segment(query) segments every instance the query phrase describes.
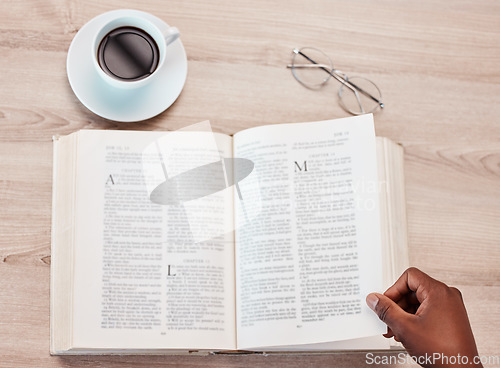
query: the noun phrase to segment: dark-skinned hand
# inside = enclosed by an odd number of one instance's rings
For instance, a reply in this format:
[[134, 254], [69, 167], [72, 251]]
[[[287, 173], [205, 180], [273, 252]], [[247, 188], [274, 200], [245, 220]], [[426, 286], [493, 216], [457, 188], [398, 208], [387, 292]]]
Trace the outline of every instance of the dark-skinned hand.
[[[384, 336], [388, 338], [394, 337], [395, 341], [400, 341], [412, 357], [424, 357], [441, 355], [450, 358], [448, 363], [445, 359], [438, 359], [429, 364], [423, 364], [424, 368], [481, 367], [474, 338], [460, 291], [432, 278], [417, 268], [409, 268], [402, 275], [384, 294], [372, 293], [367, 296], [367, 303], [377, 314], [381, 320], [387, 324], [388, 330]], [[455, 357], [461, 357], [459, 363], [469, 362], [467, 364], [448, 364]], [[474, 357], [477, 362], [474, 365]]]

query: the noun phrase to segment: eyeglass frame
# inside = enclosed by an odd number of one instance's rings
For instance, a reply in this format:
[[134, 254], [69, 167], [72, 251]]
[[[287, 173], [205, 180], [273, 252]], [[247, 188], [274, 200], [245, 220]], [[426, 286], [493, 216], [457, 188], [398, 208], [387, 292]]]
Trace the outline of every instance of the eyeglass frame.
[[[363, 77], [356, 77], [364, 79], [375, 87], [380, 97], [377, 98], [371, 94], [350, 81], [347, 75], [340, 71], [334, 68], [330, 58], [320, 50], [312, 47], [304, 47], [301, 49], [294, 48], [293, 54], [292, 64], [288, 64], [286, 68], [290, 68], [295, 79], [300, 83], [307, 88], [313, 88], [308, 85], [295, 73], [295, 69], [304, 68], [318, 68], [324, 71], [329, 75], [341, 83], [339, 90], [340, 105], [346, 111], [354, 115], [360, 115], [366, 113], [364, 110], [360, 100], [358, 92], [373, 100], [377, 105], [369, 112], [373, 112], [379, 108], [384, 109], [384, 104], [381, 100], [382, 94], [378, 86], [370, 80]], [[350, 89], [355, 95], [359, 105], [361, 112], [357, 112], [353, 111], [347, 107], [342, 99], [342, 91], [344, 86]], [[330, 62], [330, 66], [318, 63], [302, 52], [304, 48], [312, 49], [318, 51], [326, 56]], [[295, 56], [300, 55], [310, 62], [312, 64], [294, 64]], [[330, 78], [326, 78], [320, 85], [321, 86], [328, 82]]]

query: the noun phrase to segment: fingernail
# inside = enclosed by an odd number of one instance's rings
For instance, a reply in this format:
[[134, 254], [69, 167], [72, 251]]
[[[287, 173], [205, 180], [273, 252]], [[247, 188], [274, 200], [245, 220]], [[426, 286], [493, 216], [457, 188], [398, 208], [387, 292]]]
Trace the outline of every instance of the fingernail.
[[372, 293], [373, 294], [369, 294], [366, 298], [367, 305], [373, 310], [375, 310], [375, 308], [379, 300], [379, 299], [376, 295]]

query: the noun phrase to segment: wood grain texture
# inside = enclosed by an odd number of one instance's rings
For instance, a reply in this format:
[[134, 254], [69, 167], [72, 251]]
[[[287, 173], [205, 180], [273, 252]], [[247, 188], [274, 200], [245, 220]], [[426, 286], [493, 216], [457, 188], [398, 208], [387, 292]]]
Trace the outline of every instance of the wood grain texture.
[[[402, 143], [406, 151], [406, 175], [411, 264], [462, 290], [481, 355], [500, 355], [500, 120], [500, 2], [494, 0], [420, 1], [281, 0], [159, 1], [99, 0], [1, 1], [0, 9], [0, 367], [153, 367], [160, 366], [183, 367], [298, 367], [365, 366], [364, 354], [305, 356], [111, 357], [50, 357], [48, 353], [49, 337], [49, 285], [52, 166], [52, 136], [82, 129], [123, 129], [174, 130], [209, 118], [215, 131], [230, 133], [262, 124], [321, 120], [347, 116], [338, 105], [334, 80], [318, 92], [301, 87], [286, 68], [293, 47], [316, 46], [331, 55], [336, 66], [349, 74], [365, 76], [377, 82], [383, 93], [386, 108], [375, 115], [376, 133]], [[188, 56], [188, 79], [180, 98], [163, 114], [142, 123], [116, 123], [97, 116], [86, 109], [73, 94], [66, 77], [66, 54], [71, 41], [82, 25], [96, 15], [117, 8], [139, 7], [178, 27]]]

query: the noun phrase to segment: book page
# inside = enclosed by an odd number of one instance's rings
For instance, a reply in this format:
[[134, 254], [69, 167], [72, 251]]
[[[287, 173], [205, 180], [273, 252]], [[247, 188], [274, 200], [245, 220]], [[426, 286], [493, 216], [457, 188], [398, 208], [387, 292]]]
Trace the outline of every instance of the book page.
[[[269, 346], [309, 344], [374, 336], [385, 331], [384, 325], [366, 305], [365, 298], [368, 293], [382, 290], [381, 244], [377, 170], [374, 129], [371, 114], [358, 117], [311, 123], [272, 125], [242, 131], [234, 136], [234, 156], [253, 160], [260, 184], [261, 213], [255, 220], [237, 229], [235, 238], [236, 260], [237, 342], [238, 349], [247, 349]], [[236, 209], [235, 220], [237, 225], [245, 215]]]
[[[76, 208], [73, 347], [80, 348], [123, 349], [235, 349], [234, 278], [234, 234], [226, 231], [233, 228], [233, 188], [216, 187], [219, 183], [213, 178], [202, 177], [203, 182], [192, 182], [197, 169], [232, 155], [232, 137], [204, 132], [161, 132], [93, 131], [85, 130], [78, 133], [77, 189]], [[200, 187], [211, 190], [202, 193], [195, 190]]]

